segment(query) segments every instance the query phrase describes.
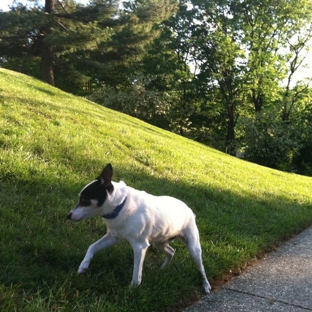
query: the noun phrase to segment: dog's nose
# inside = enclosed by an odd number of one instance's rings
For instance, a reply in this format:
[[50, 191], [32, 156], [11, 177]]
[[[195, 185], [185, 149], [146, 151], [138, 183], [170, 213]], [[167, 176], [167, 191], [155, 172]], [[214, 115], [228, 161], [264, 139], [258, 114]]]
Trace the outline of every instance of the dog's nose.
[[72, 213], [71, 211], [69, 214], [68, 212], [67, 219], [69, 219], [71, 220]]

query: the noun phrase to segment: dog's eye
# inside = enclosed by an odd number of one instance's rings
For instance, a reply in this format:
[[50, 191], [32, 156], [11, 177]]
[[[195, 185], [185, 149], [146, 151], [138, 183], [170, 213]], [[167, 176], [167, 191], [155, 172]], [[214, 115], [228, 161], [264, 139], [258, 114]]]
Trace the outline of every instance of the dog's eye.
[[80, 198], [80, 204], [83, 206], [89, 206], [91, 204], [89, 200], [84, 198]]

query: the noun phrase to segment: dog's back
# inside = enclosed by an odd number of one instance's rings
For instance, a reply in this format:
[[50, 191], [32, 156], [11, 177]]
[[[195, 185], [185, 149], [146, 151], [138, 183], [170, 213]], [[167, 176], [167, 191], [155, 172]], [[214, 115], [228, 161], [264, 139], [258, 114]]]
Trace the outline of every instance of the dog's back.
[[[143, 240], [149, 244], [153, 244], [170, 240], [174, 237], [184, 237], [183, 231], [187, 228], [195, 225], [195, 217], [191, 209], [183, 202], [175, 198], [167, 196], [155, 196], [142, 191], [137, 190], [128, 186], [126, 188], [127, 198], [125, 206], [118, 219], [112, 220], [103, 219], [110, 231], [122, 239], [129, 241], [135, 239]], [[114, 183], [114, 187], [118, 188], [118, 183]]]

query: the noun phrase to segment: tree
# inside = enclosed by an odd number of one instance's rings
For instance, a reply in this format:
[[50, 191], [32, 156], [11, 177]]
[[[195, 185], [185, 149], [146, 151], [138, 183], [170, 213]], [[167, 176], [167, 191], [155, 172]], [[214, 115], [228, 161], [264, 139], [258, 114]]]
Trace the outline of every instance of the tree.
[[280, 2], [262, 1], [262, 6], [256, 7], [256, 1], [251, 0], [239, 3], [235, 10], [236, 14], [242, 18], [242, 41], [249, 53], [247, 65], [248, 69], [246, 77], [246, 98], [253, 108], [253, 112], [246, 112], [238, 127], [242, 137], [241, 143], [245, 151], [244, 158], [268, 166], [285, 170], [295, 170], [293, 166], [293, 159], [299, 154], [302, 144], [302, 119], [298, 117], [305, 109], [304, 100], [308, 95], [309, 82], [299, 81], [294, 85], [294, 75], [302, 64], [312, 36], [311, 27], [312, 10], [310, 1], [284, 1], [282, 6]]
[[[170, 19], [163, 22], [159, 27], [160, 34], [151, 44], [147, 46], [147, 52], [143, 60], [142, 73], [145, 79], [144, 84], [146, 90], [151, 90], [165, 94], [164, 98], [164, 107], [166, 107], [166, 120], [167, 126], [170, 130], [185, 136], [190, 132], [190, 119], [196, 109], [195, 105], [196, 99], [194, 96], [194, 75], [191, 71], [188, 63], [189, 47], [185, 34], [181, 29], [185, 30], [184, 23], [189, 24], [188, 20], [189, 16], [185, 15], [185, 19], [180, 28], [181, 31], [172, 31], [174, 25], [176, 25], [177, 16], [173, 15]], [[185, 11], [186, 6], [183, 2], [179, 2], [179, 11]]]
[[[226, 127], [222, 126], [225, 130], [225, 150], [234, 155], [236, 151], [236, 137], [238, 121], [241, 116], [254, 114], [261, 111], [264, 106], [271, 107], [281, 100], [281, 94], [278, 90], [283, 80], [288, 77], [291, 82], [294, 71], [298, 70], [300, 63], [297, 53], [306, 48], [308, 40], [311, 36], [311, 4], [309, 0], [285, 0], [277, 1], [263, 0], [259, 1], [251, 0], [242, 1], [238, 0], [222, 0], [214, 1], [192, 0], [188, 8], [180, 18], [175, 26], [174, 31], [179, 32], [186, 15], [192, 14], [189, 25], [184, 30], [185, 35], [183, 43], [188, 42], [191, 46], [192, 55], [189, 61], [197, 66], [196, 78], [203, 94], [208, 98], [210, 93], [215, 95], [217, 87], [219, 91], [218, 100], [206, 105], [219, 105], [220, 114], [224, 117], [223, 123]], [[291, 93], [286, 91], [284, 98], [288, 98]], [[294, 105], [287, 105], [286, 111]]]
[[[108, 2], [100, 0], [91, 2], [89, 6], [85, 8], [70, 0], [66, 0], [62, 2], [53, 0], [46, 0], [44, 7], [37, 6], [29, 8], [20, 4], [11, 8], [11, 12], [0, 12], [1, 22], [0, 34], [1, 40], [0, 45], [2, 53], [1, 66], [28, 73], [27, 62], [29, 59], [32, 64], [36, 64], [41, 69], [35, 72], [44, 81], [50, 84], [54, 85], [54, 77], [61, 65], [70, 69], [70, 74], [74, 71], [70, 57], [73, 54], [79, 51], [94, 48], [96, 40], [102, 35], [103, 40], [108, 37], [111, 32], [108, 28], [109, 21], [112, 20], [113, 15], [116, 10], [117, 2], [112, 0]], [[70, 75], [67, 73], [66, 78], [70, 80]]]
[[[48, 23], [39, 29], [39, 34], [37, 37], [37, 43], [39, 47], [41, 62], [40, 66], [41, 70], [41, 74], [42, 80], [54, 86], [54, 82], [53, 59], [53, 46], [43, 38], [50, 35], [52, 31], [52, 24]], [[44, 9], [44, 13], [48, 15], [54, 15], [54, 0], [46, 0]]]
[[[81, 5], [73, 0], [65, 0], [61, 2], [57, 0], [46, 0], [44, 8], [38, 6], [30, 8], [18, 4], [8, 12], [0, 12], [0, 46], [2, 55], [0, 62], [2, 66], [28, 73], [37, 64], [41, 63], [41, 78], [50, 84], [54, 84], [54, 77], [59, 86], [63, 84], [67, 90], [71, 88], [64, 83], [72, 82], [72, 89], [91, 79], [98, 82], [103, 80], [103, 77], [109, 77], [113, 67], [125, 68], [130, 58], [140, 57], [143, 43], [152, 38], [151, 25], [171, 13], [175, 4], [165, 0], [160, 2], [151, 0], [130, 1], [121, 8], [118, 0], [93, 0], [86, 6]], [[32, 67], [28, 67], [26, 59], [30, 60]], [[104, 71], [105, 75], [96, 74]], [[76, 77], [78, 81], [71, 81]]]
[[221, 105], [220, 112], [225, 118], [226, 127], [222, 126], [225, 130], [225, 149], [229, 154], [235, 155], [235, 126], [238, 115], [238, 108], [241, 104], [241, 94], [243, 90], [243, 84], [244, 68], [239, 60], [244, 58], [244, 51], [240, 45], [240, 38], [237, 26], [233, 19], [227, 2], [218, 1], [214, 2], [200, 1], [192, 1], [193, 7], [189, 9], [193, 16], [193, 22], [189, 29], [190, 42], [192, 43], [192, 61], [198, 68], [197, 78], [198, 84], [202, 90], [202, 94], [205, 94], [209, 98], [209, 93], [215, 94], [216, 86], [220, 92], [218, 92], [219, 100], [213, 102]]

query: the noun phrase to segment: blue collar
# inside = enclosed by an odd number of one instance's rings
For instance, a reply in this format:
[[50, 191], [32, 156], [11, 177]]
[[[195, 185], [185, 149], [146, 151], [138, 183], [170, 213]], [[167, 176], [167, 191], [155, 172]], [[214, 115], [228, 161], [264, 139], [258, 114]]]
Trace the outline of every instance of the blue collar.
[[116, 207], [113, 211], [107, 214], [101, 216], [104, 218], [107, 219], [113, 219], [118, 216], [119, 212], [121, 211], [125, 204], [127, 199], [127, 197], [125, 197], [125, 198], [121, 204]]

